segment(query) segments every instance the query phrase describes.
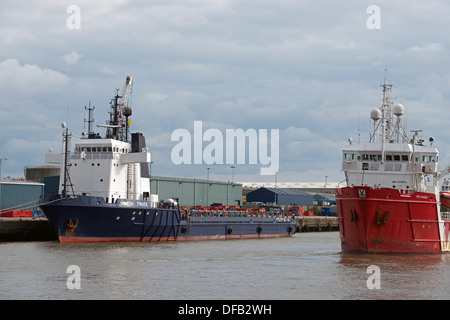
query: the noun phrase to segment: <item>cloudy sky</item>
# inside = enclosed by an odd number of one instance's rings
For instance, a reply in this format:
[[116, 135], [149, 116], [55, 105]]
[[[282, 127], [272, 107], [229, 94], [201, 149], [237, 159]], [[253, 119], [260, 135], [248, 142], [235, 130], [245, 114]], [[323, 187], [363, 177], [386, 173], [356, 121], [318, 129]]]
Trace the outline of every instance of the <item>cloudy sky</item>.
[[[171, 162], [171, 151], [177, 143], [170, 140], [174, 129], [183, 128], [193, 133], [194, 121], [202, 121], [204, 131], [212, 127], [225, 133], [226, 129], [278, 129], [280, 145], [278, 181], [290, 182], [321, 181], [340, 181], [345, 178], [341, 170], [341, 149], [350, 137], [366, 141], [370, 127], [370, 110], [381, 105], [381, 86], [387, 69], [387, 80], [394, 85], [393, 96], [405, 106], [408, 129], [424, 129], [423, 138], [434, 137], [439, 150], [441, 166], [450, 164], [450, 20], [450, 1], [422, 1], [248, 0], [163, 0], [37, 1], [3, 0], [0, 15], [0, 157], [9, 157], [2, 164], [2, 176], [22, 177], [24, 166], [45, 164], [45, 154], [50, 148], [61, 150], [61, 122], [66, 121], [73, 135], [80, 137], [87, 114], [84, 108], [90, 101], [95, 107], [95, 124], [104, 124], [114, 89], [122, 87], [128, 74], [134, 77], [131, 105], [133, 109], [132, 130], [143, 132], [152, 153], [154, 175], [206, 178], [207, 164], [176, 165]], [[275, 176], [260, 176], [260, 165], [236, 164], [235, 181], [274, 181]], [[212, 164], [210, 171], [211, 179], [231, 180], [230, 164]], [[374, 20], [374, 12], [366, 10], [372, 4], [380, 9], [379, 20]], [[71, 4], [80, 9], [79, 15], [70, 9]], [[371, 26], [378, 22], [378, 28], [368, 28], [368, 19]]]

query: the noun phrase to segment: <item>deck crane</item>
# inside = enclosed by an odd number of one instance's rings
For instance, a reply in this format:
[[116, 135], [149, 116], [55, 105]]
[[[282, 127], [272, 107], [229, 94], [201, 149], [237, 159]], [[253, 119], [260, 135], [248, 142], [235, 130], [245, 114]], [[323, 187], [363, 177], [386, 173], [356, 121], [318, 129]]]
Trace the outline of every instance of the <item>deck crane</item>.
[[112, 106], [112, 110], [110, 113], [110, 120], [108, 125], [98, 125], [98, 126], [107, 128], [107, 137], [123, 141], [128, 141], [128, 132], [129, 122], [128, 117], [132, 114], [132, 110], [129, 104], [132, 91], [132, 76], [127, 76], [126, 81], [119, 95], [119, 89], [116, 89], [116, 94], [114, 98], [111, 102]]
[[[132, 115], [132, 110], [129, 105], [131, 101], [130, 101], [132, 90], [132, 80], [133, 80], [131, 76], [127, 76], [126, 80], [121, 93], [117, 102], [118, 106], [119, 125], [123, 128], [121, 135], [120, 140], [128, 141], [128, 128], [130, 123], [128, 117]], [[123, 120], [125, 116], [125, 121]], [[123, 136], [125, 133], [125, 137]]]

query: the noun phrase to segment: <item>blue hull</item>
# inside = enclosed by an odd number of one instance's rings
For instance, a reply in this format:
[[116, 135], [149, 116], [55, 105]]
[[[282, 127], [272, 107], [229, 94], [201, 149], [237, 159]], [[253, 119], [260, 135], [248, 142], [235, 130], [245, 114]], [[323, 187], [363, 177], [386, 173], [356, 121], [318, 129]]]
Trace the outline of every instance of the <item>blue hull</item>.
[[119, 200], [115, 203], [105, 203], [104, 199], [100, 197], [81, 196], [64, 199], [55, 195], [47, 197], [41, 201], [40, 208], [57, 231], [60, 242], [98, 242], [179, 241], [252, 238], [285, 237], [293, 235], [296, 229], [295, 221], [290, 218], [236, 216], [215, 216], [201, 217], [182, 214], [179, 209], [157, 208], [151, 208], [147, 201]]

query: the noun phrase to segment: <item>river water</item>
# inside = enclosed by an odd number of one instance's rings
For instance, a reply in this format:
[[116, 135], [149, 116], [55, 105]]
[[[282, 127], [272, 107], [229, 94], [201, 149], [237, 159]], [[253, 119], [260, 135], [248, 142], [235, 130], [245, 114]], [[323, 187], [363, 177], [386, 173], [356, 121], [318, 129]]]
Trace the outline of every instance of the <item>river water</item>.
[[[122, 299], [231, 300], [350, 299], [450, 299], [450, 255], [367, 255], [345, 254], [341, 252], [338, 232], [319, 232], [315, 233], [298, 233], [290, 238], [247, 240], [149, 243], [83, 244], [61, 244], [53, 242], [0, 243], [0, 299]], [[78, 271], [67, 270], [69, 266], [78, 266]], [[379, 271], [372, 271], [371, 266], [377, 266]]]

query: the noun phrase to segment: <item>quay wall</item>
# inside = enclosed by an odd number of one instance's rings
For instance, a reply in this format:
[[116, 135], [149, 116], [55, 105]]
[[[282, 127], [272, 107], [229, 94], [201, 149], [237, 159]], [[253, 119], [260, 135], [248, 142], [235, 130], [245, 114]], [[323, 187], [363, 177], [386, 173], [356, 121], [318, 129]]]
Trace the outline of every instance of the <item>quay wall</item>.
[[296, 222], [297, 232], [309, 232], [316, 231], [314, 232], [325, 231], [339, 231], [339, 226], [337, 217], [333, 216], [296, 216], [295, 218]]

